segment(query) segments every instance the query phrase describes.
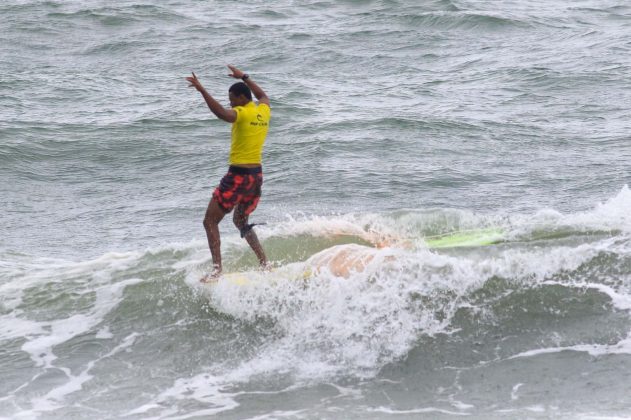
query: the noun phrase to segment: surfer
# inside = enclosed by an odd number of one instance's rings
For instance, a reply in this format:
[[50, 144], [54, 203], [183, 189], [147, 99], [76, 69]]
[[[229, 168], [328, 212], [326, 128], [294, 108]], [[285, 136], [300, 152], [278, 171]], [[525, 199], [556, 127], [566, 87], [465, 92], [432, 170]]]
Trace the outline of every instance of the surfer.
[[349, 278], [352, 273], [361, 273], [373, 260], [378, 252], [378, 248], [374, 248], [358, 244], [342, 244], [325, 249], [311, 256], [306, 262], [307, 271], [310, 275], [319, 274], [325, 269], [335, 277]]
[[[378, 238], [371, 235], [363, 235], [362, 238], [368, 241], [373, 246], [368, 246], [354, 243], [337, 245], [323, 250], [311, 256], [306, 262], [307, 272], [311, 275], [318, 274], [324, 270], [337, 277], [348, 278], [354, 273], [362, 273], [374, 259], [379, 255], [380, 251], [386, 248], [401, 249], [408, 249], [412, 248], [412, 243], [408, 240], [384, 237]], [[384, 255], [383, 260], [389, 262], [396, 260], [395, 255]]]
[[[357, 235], [372, 245], [370, 246], [352, 243], [334, 246], [323, 250], [311, 256], [306, 262], [308, 268], [307, 273], [312, 274], [318, 274], [324, 269], [336, 277], [349, 278], [353, 272], [361, 273], [371, 264], [381, 249], [388, 248], [414, 250], [414, 244], [411, 240], [391, 235], [377, 235], [370, 233]], [[453, 232], [449, 234], [432, 236], [424, 238], [424, 245], [430, 249], [464, 247], [472, 247], [496, 244], [506, 240], [506, 235], [504, 230], [500, 228], [482, 228]], [[395, 255], [386, 255], [382, 261], [396, 261]], [[355, 233], [339, 232], [335, 235], [352, 235]]]
[[[244, 72], [229, 64], [230, 72], [229, 76], [242, 81], [233, 84], [229, 89], [230, 109], [225, 108], [208, 93], [194, 74], [186, 79], [203, 97], [211, 112], [220, 119], [232, 124], [231, 141], [228, 171], [214, 191], [206, 211], [203, 223], [206, 233], [213, 262], [213, 269], [210, 274], [200, 280], [204, 282], [215, 280], [222, 272], [219, 225], [224, 216], [234, 209], [233, 222], [255, 253], [262, 267], [267, 267], [268, 261], [256, 234], [252, 228], [255, 224], [248, 224], [249, 215], [255, 210], [260, 199], [263, 180], [262, 165], [262, 151], [268, 129], [271, 112], [269, 99], [265, 92]], [[258, 101], [258, 105], [252, 99], [252, 92]]]

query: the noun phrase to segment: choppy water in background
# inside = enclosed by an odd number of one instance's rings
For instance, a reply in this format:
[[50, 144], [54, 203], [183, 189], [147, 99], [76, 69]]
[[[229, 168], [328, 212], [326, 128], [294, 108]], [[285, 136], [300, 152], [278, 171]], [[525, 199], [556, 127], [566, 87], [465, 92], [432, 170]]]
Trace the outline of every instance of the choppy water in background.
[[[615, 1], [295, 1], [261, 2], [123, 1], [119, 2], [6, 0], [0, 6], [0, 194], [2, 198], [0, 262], [0, 417], [7, 418], [451, 418], [595, 418], [631, 415], [631, 289], [631, 192], [629, 188], [631, 78], [631, 6]], [[273, 119], [266, 147], [264, 197], [252, 220], [269, 223], [256, 229], [278, 270], [303, 270], [309, 256], [343, 242], [365, 244], [366, 235], [405, 238], [413, 247], [381, 249], [365, 272], [343, 279], [322, 273], [308, 282], [280, 281], [274, 273], [258, 275], [259, 283], [242, 287], [217, 287], [209, 297], [196, 288], [195, 274], [210, 262], [201, 221], [212, 189], [226, 170], [230, 126], [214, 118], [184, 79], [193, 70], [211, 93], [227, 105], [227, 63], [243, 67], [272, 97]], [[423, 243], [427, 236], [492, 226], [504, 229], [506, 242], [488, 247], [430, 250]], [[253, 270], [257, 262], [227, 218], [221, 227], [227, 270]]]

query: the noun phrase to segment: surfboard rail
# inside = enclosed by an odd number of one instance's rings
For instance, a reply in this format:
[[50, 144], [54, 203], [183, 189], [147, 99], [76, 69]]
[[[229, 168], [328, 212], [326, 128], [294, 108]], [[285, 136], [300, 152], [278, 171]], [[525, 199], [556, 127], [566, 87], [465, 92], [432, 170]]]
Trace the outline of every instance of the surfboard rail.
[[475, 229], [452, 232], [445, 234], [427, 237], [423, 240], [430, 249], [463, 247], [474, 247], [491, 245], [503, 242], [505, 239], [505, 234], [502, 228], [484, 228], [482, 229]]

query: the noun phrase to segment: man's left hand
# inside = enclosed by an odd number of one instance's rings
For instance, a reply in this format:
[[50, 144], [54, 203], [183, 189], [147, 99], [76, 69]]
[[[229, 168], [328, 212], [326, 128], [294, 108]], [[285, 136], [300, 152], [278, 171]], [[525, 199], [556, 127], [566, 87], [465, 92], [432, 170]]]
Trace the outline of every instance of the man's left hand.
[[232, 72], [232, 74], [229, 74], [229, 76], [237, 79], [241, 79], [245, 73], [234, 66], [232, 65], [228, 65], [228, 66]]

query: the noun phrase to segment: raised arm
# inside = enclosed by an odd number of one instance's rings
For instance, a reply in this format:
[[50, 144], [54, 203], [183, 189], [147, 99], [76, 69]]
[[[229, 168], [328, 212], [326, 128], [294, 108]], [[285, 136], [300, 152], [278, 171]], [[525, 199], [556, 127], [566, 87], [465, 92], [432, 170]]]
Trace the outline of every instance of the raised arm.
[[263, 90], [247, 75], [245, 73], [234, 66], [228, 64], [228, 66], [232, 72], [229, 76], [237, 79], [241, 79], [248, 86], [259, 102], [270, 106], [270, 102], [269, 98]]
[[208, 93], [197, 78], [193, 72], [191, 77], [187, 77], [186, 80], [190, 82], [189, 87], [193, 87], [201, 93], [209, 108], [217, 117], [227, 122], [232, 123], [236, 121], [237, 115], [236, 111], [232, 109], [226, 109]]

